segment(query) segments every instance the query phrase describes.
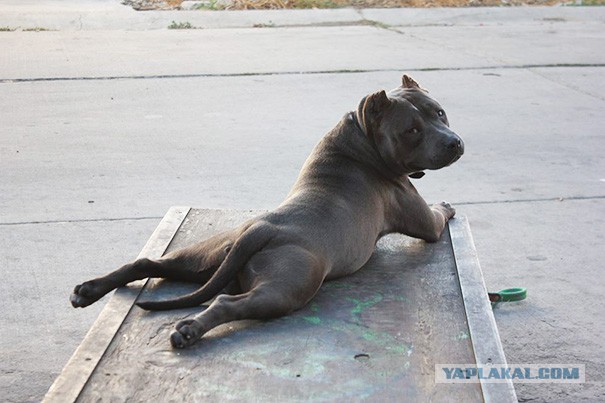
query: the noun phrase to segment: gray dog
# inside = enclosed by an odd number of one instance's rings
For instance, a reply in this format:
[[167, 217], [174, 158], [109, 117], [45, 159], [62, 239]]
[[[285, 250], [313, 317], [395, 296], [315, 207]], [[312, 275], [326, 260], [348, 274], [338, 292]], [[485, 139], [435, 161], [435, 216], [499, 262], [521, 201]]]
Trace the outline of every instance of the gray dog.
[[409, 177], [420, 177], [423, 170], [443, 168], [457, 161], [463, 153], [464, 147], [461, 138], [450, 130], [445, 111], [412, 79], [404, 74], [401, 86], [389, 92], [379, 91], [363, 98], [356, 111], [348, 113], [320, 142], [307, 160], [293, 188], [283, 203], [277, 209], [247, 222], [238, 228], [212, 237], [190, 247], [175, 251], [157, 260], [140, 259], [104, 276], [76, 286], [70, 298], [73, 307], [86, 307], [112, 290], [138, 279], [156, 277], [196, 282], [204, 285], [199, 290], [176, 299], [164, 301], [139, 301], [136, 305], [147, 310], [159, 310], [197, 306], [217, 296], [207, 309], [192, 319], [180, 321], [169, 338], [173, 347], [182, 348], [192, 345], [211, 329], [226, 322], [247, 319], [267, 319], [282, 316], [301, 308], [313, 298], [324, 281], [354, 273], [368, 261], [379, 238], [389, 233], [398, 232], [434, 243], [439, 239], [446, 223], [456, 211], [446, 202], [429, 207], [410, 182]]

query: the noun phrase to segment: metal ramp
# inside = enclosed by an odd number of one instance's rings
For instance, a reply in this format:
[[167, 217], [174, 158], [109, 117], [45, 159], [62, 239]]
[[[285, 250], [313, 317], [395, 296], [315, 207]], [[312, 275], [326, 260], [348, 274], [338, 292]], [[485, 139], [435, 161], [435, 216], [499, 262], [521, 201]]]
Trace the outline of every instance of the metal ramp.
[[[435, 364], [506, 364], [467, 220], [463, 216], [451, 220], [439, 243], [431, 244], [400, 235], [390, 235], [381, 239], [374, 254], [364, 268], [352, 276], [325, 283], [309, 305], [289, 316], [269, 321], [239, 321], [215, 328], [193, 347], [185, 350], [172, 350], [168, 339], [175, 322], [198, 312], [200, 308], [148, 313], [133, 305], [141, 292], [145, 297], [162, 298], [184, 294], [195, 289], [194, 285], [156, 280], [138, 281], [116, 291], [85, 338], [46, 395], [44, 402], [99, 401], [407, 401], [517, 401], [512, 383], [435, 384]], [[156, 258], [171, 250], [185, 246], [232, 227], [256, 215], [259, 211], [207, 210], [173, 207], [165, 216], [139, 256]]]

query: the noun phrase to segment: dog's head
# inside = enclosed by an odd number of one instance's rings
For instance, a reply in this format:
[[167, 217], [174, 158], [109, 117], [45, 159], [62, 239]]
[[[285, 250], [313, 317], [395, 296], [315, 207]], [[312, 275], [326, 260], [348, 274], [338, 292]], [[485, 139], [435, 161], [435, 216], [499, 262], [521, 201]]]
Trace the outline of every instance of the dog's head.
[[434, 170], [450, 165], [459, 159], [464, 151], [464, 145], [460, 137], [450, 129], [447, 117], [442, 107], [410, 77], [404, 74], [401, 86], [389, 92], [381, 91], [369, 95], [363, 98], [358, 107], [357, 116], [359, 123], [389, 169], [399, 176], [428, 169]]

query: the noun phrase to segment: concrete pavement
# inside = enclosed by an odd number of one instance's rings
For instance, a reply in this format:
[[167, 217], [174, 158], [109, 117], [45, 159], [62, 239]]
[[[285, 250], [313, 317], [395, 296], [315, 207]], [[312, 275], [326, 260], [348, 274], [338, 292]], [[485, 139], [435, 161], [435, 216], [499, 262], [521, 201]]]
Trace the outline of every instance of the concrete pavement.
[[[0, 122], [0, 251], [4, 277], [0, 290], [3, 309], [0, 318], [0, 387], [7, 401], [39, 401], [102, 308], [100, 303], [84, 310], [72, 310], [66, 298], [74, 284], [107, 271], [134, 258], [169, 205], [190, 205], [198, 207], [267, 209], [276, 206], [286, 194], [306, 156], [317, 140], [369, 91], [397, 86], [402, 72], [409, 72], [445, 106], [454, 129], [465, 138], [468, 153], [456, 165], [415, 182], [427, 201], [448, 200], [469, 217], [488, 286], [492, 290], [519, 285], [529, 287], [529, 300], [496, 309], [496, 318], [510, 363], [586, 363], [587, 384], [517, 384], [517, 394], [522, 401], [595, 401], [605, 399], [602, 309], [596, 300], [605, 290], [602, 273], [605, 182], [603, 124], [605, 55], [600, 50], [605, 34], [605, 8], [568, 7], [538, 8], [395, 10], [323, 10], [260, 12], [135, 12], [110, 0], [23, 2], [10, 1], [0, 4], [0, 27], [57, 29], [49, 32], [0, 32]], [[174, 20], [212, 29], [170, 30], [165, 28]], [[256, 24], [287, 27], [249, 28]]]
[[130, 8], [120, 5], [118, 0], [44, 0], [42, 4], [35, 0], [3, 0], [0, 6], [0, 26], [19, 28], [28, 28], [39, 27], [54, 30], [147, 30], [165, 29], [173, 22], [187, 22], [200, 29], [234, 28], [304, 26], [345, 25], [364, 23], [373, 23], [383, 26], [401, 27], [424, 26], [447, 26], [500, 25], [534, 25], [541, 22], [580, 22], [587, 23], [602, 22], [605, 18], [600, 12], [593, 13], [591, 7], [564, 7], [462, 8], [396, 9], [353, 9], [249, 10], [220, 12], [212, 11], [167, 11], [155, 12], [151, 11], [137, 12]]

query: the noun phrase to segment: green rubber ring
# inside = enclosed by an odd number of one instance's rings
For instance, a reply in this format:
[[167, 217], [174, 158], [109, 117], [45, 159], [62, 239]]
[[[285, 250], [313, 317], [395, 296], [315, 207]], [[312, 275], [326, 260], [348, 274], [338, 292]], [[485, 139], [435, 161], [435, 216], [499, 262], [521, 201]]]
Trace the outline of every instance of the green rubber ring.
[[520, 301], [526, 299], [527, 295], [527, 289], [523, 287], [518, 287], [514, 288], [510, 288], [502, 290], [496, 293], [501, 297], [497, 302], [501, 302]]

